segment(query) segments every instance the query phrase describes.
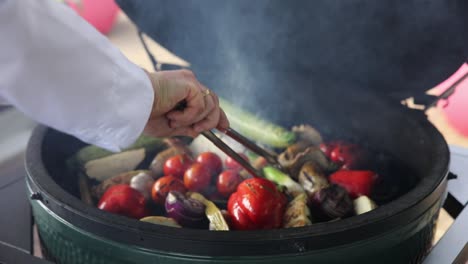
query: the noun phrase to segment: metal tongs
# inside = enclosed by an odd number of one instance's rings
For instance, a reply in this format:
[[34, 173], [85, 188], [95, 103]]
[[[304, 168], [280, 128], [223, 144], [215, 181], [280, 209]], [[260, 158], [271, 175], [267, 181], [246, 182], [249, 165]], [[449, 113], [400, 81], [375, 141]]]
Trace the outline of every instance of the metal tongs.
[[[212, 130], [206, 131], [200, 133], [209, 140], [216, 146], [226, 154], [232, 158], [237, 162], [254, 177], [261, 177], [262, 173], [258, 170], [253, 167], [249, 162], [244, 159], [236, 152], [219, 138], [216, 136]], [[276, 167], [281, 168], [281, 167], [277, 160], [277, 155], [270, 151], [264, 149], [259, 146], [233, 129], [229, 128], [225, 130], [217, 130], [230, 137], [247, 148], [258, 155], [264, 157], [268, 162]], [[177, 110], [182, 110], [186, 108], [186, 102], [182, 101], [174, 108]]]
[[[223, 131], [219, 130], [221, 132], [230, 137], [255, 153], [265, 158], [267, 162], [281, 169], [281, 167], [277, 160], [277, 155], [274, 153], [269, 151], [262, 148], [231, 128], [229, 128]], [[205, 131], [201, 133], [204, 136], [225, 153], [236, 161], [254, 177], [261, 177], [262, 173], [258, 170], [253, 167], [249, 162], [245, 160], [236, 152], [232, 149], [220, 139], [211, 131]], [[160, 71], [160, 66], [146, 44], [141, 31], [138, 31], [138, 36], [153, 66], [155, 71]], [[186, 102], [182, 102], [175, 108], [180, 110], [186, 108]]]
[[[230, 137], [250, 150], [260, 156], [264, 157], [267, 161], [269, 163], [275, 166], [280, 167], [277, 158], [277, 154], [262, 148], [239, 133], [231, 128], [224, 130], [217, 130]], [[205, 131], [201, 133], [204, 136], [226, 154], [232, 158], [237, 162], [254, 177], [261, 177], [262, 173], [258, 170], [253, 167], [250, 163], [243, 158], [236, 152], [213, 133], [213, 131]]]

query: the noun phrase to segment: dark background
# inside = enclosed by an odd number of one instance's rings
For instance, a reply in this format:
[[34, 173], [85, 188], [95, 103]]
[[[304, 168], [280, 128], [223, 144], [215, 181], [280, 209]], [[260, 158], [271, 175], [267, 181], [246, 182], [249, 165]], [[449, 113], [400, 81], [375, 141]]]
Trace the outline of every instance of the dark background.
[[370, 1], [364, 0], [338, 1], [323, 1], [243, 0], [229, 1], [207, 0], [198, 1], [178, 0], [165, 1], [159, 0], [116, 0], [124, 11], [141, 30], [174, 53], [191, 63], [191, 67], [201, 81], [224, 97], [259, 114], [282, 123], [308, 115], [319, 121], [321, 111], [342, 113], [358, 105], [366, 110], [374, 109], [373, 104], [398, 104], [400, 100], [413, 95], [422, 94], [448, 77], [458, 69], [467, 57], [468, 45], [468, 0], [451, 0]]

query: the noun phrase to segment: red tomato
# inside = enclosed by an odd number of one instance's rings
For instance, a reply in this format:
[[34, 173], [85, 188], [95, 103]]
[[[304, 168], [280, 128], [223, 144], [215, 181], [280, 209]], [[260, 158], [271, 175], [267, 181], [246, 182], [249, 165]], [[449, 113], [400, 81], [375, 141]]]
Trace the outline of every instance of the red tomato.
[[222, 161], [220, 157], [214, 153], [210, 152], [203, 152], [205, 153], [201, 153], [196, 159], [196, 162], [200, 163], [207, 167], [211, 170], [213, 175], [216, 175], [222, 172], [223, 166]]
[[238, 171], [232, 170], [227, 170], [219, 174], [217, 182], [217, 189], [220, 194], [225, 197], [227, 197], [236, 191], [237, 187], [243, 180]]
[[101, 198], [98, 204], [98, 208], [105, 211], [126, 216], [128, 217], [140, 219], [151, 214], [146, 206], [146, 201], [143, 195], [139, 192], [128, 185], [124, 184], [121, 184], [110, 187], [104, 194]]
[[251, 220], [250, 219], [243, 208], [242, 209], [241, 204], [239, 201], [239, 197], [240, 195], [236, 192], [230, 196], [230, 197], [228, 201], [228, 209], [229, 214], [231, 217], [231, 225], [234, 229], [239, 230], [254, 230], [258, 228], [256, 224]]
[[201, 192], [207, 190], [210, 184], [211, 178], [211, 172], [209, 168], [200, 163], [195, 163], [185, 172], [184, 177], [184, 183], [186, 188], [192, 191]]
[[232, 224], [234, 229], [241, 230], [264, 229], [269, 229], [281, 227], [283, 217], [287, 202], [286, 196], [282, 193], [278, 191], [275, 184], [268, 180], [263, 178], [252, 178], [244, 181], [239, 185], [236, 192], [231, 195], [228, 201], [228, 210], [232, 218]]
[[364, 149], [357, 145], [349, 143], [341, 143], [335, 145], [335, 148], [331, 151], [330, 156], [331, 161], [341, 166], [342, 169], [346, 169], [351, 170], [360, 169], [364, 168], [367, 162], [367, 153]]
[[[244, 168], [232, 158], [228, 156], [225, 161], [225, 164], [226, 168], [234, 170], [240, 170]], [[242, 153], [238, 153], [239, 155], [247, 161], [249, 161], [248, 157], [244, 154]]]
[[152, 193], [151, 191], [153, 201], [157, 204], [162, 205], [164, 205], [166, 198], [167, 194], [171, 191], [177, 191], [183, 193], [185, 193], [187, 190], [181, 180], [173, 176], [165, 176], [160, 178], [159, 178], [154, 184], [152, 188]]
[[185, 172], [194, 162], [192, 158], [189, 155], [185, 154], [179, 154], [168, 159], [165, 161], [163, 169], [164, 175], [171, 175], [180, 179], [182, 179]]
[[330, 159], [331, 153], [340, 142], [330, 142], [328, 143], [321, 143], [319, 146], [322, 152]]

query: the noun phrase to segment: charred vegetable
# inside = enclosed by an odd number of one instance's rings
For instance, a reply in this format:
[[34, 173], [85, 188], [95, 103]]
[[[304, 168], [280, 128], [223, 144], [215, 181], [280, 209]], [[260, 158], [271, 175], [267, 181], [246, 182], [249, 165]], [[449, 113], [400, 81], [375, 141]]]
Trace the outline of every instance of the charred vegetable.
[[304, 189], [310, 198], [318, 191], [328, 186], [329, 184], [325, 176], [321, 170], [317, 168], [318, 166], [311, 162], [307, 162], [309, 163], [304, 164], [299, 174], [299, 183]]
[[368, 164], [368, 159], [369, 153], [363, 148], [355, 144], [340, 141], [336, 141], [320, 145], [322, 150], [327, 156], [330, 160], [336, 164], [342, 169], [347, 169], [352, 170], [361, 169], [365, 168]]
[[[114, 155], [115, 153], [105, 150], [96, 146], [89, 145], [81, 149], [67, 161], [67, 165], [70, 169], [74, 170], [78, 169], [78, 170], [82, 169], [84, 165], [90, 161], [99, 159], [104, 158], [108, 156]], [[123, 150], [124, 152], [130, 150], [134, 150], [144, 148], [146, 153], [151, 154], [161, 150], [166, 146], [162, 139], [157, 138], [145, 136], [140, 136], [134, 144], [127, 148]]]
[[283, 228], [300, 227], [310, 225], [312, 224], [310, 217], [310, 211], [307, 205], [307, 197], [305, 193], [302, 193], [294, 198], [287, 206], [283, 219]]
[[220, 104], [227, 116], [230, 122], [232, 127], [252, 140], [277, 148], [282, 148], [286, 147], [295, 141], [296, 137], [294, 132], [289, 131], [279, 126], [262, 119], [261, 119], [246, 111], [233, 105], [225, 100], [220, 99]]
[[140, 221], [166, 226], [179, 228], [183, 227], [179, 225], [174, 219], [160, 216], [150, 216], [140, 219]]
[[194, 163], [186, 170], [184, 175], [183, 180], [185, 187], [189, 190], [199, 192], [203, 192], [207, 191], [210, 187], [211, 180], [212, 176], [211, 170], [207, 167], [202, 164], [198, 163]]
[[228, 210], [232, 220], [232, 225], [235, 229], [239, 230], [272, 229], [281, 227], [285, 208], [287, 201], [285, 195], [278, 191], [274, 183], [264, 178], [252, 178], [244, 181], [238, 186], [237, 191], [230, 196], [228, 203]]
[[94, 205], [94, 202], [92, 197], [90, 188], [89, 181], [88, 177], [82, 173], [79, 173], [78, 177], [80, 196], [81, 200], [88, 205]]
[[217, 190], [220, 195], [226, 198], [227, 198], [233, 193], [234, 193], [237, 188], [237, 187], [243, 180], [238, 171], [234, 170], [225, 170], [225, 171], [219, 174], [217, 178]]
[[[197, 137], [190, 143], [189, 148], [195, 156], [196, 156], [205, 152], [211, 152], [215, 154], [221, 158], [221, 160], [225, 160], [228, 156], [208, 139], [204, 137]], [[245, 147], [236, 141], [228, 137], [223, 137], [221, 133], [215, 131], [214, 133], [225, 143], [231, 147], [234, 151], [239, 152], [243, 152], [245, 149]]]
[[87, 175], [91, 178], [99, 181], [103, 181], [109, 178], [118, 174], [134, 170], [145, 158], [145, 148], [135, 150], [131, 150], [115, 154], [99, 159], [88, 161], [84, 166], [84, 170]]
[[208, 228], [208, 220], [205, 214], [206, 207], [201, 201], [191, 198], [187, 197], [183, 194], [175, 191], [171, 191], [167, 196], [165, 204], [165, 208], [168, 216], [184, 227], [197, 228]]
[[155, 203], [160, 205], [164, 205], [167, 196], [170, 191], [177, 191], [182, 193], [186, 193], [186, 188], [181, 180], [175, 177], [171, 176], [165, 176], [160, 178], [154, 183], [154, 184], [152, 188], [152, 193], [151, 191], [152, 198]]
[[332, 185], [328, 187], [320, 190], [321, 191], [316, 192], [312, 200], [312, 215], [322, 220], [330, 220], [338, 218], [342, 218], [351, 215], [353, 211], [353, 203], [345, 189], [337, 185]]
[[191, 167], [194, 162], [193, 158], [190, 156], [186, 154], [180, 154], [173, 156], [168, 159], [165, 161], [163, 169], [164, 175], [170, 175], [180, 179], [183, 179], [185, 171], [189, 168]]
[[288, 173], [293, 179], [297, 179], [300, 171], [303, 165], [310, 162], [316, 165], [318, 169], [324, 172], [334, 170], [334, 166], [329, 161], [319, 147], [314, 146], [303, 149], [300, 146], [295, 149], [291, 149], [296, 147], [292, 147], [288, 149], [278, 157], [278, 160], [282, 166]]
[[196, 159], [196, 162], [202, 164], [210, 170], [212, 175], [217, 175], [221, 173], [223, 169], [223, 164], [221, 158], [216, 154], [212, 152], [203, 152], [198, 155]]
[[[305, 151], [314, 144], [304, 141], [301, 141], [296, 143], [295, 143], [287, 147], [285, 151], [279, 155], [278, 160], [283, 167], [288, 168], [292, 166], [298, 159], [298, 155], [305, 152]], [[303, 153], [302, 156], [304, 155]]]
[[115, 185], [124, 184], [130, 184], [132, 178], [137, 175], [140, 174], [148, 174], [151, 172], [144, 170], [137, 170], [135, 171], [131, 171], [119, 174], [106, 180], [102, 182], [98, 185], [93, 187], [92, 190], [92, 194], [95, 198], [100, 199], [100, 198], [107, 190], [109, 188]]
[[[77, 171], [81, 198], [87, 204], [100, 199], [98, 206], [103, 210], [135, 218], [140, 218], [150, 214], [146, 203], [151, 203], [151, 209], [159, 210], [165, 208], [168, 217], [157, 216], [145, 217], [141, 221], [176, 227], [202, 228], [212, 230], [250, 230], [299, 227], [310, 225], [314, 222], [333, 221], [353, 215], [366, 213], [378, 207], [374, 201], [380, 205], [405, 192], [405, 186], [414, 186], [415, 182], [409, 177], [394, 177], [410, 170], [396, 166], [389, 157], [354, 144], [342, 141], [323, 142], [322, 137], [316, 129], [308, 125], [294, 126], [291, 131], [272, 124], [221, 100], [221, 104], [230, 119], [232, 126], [254, 141], [261, 143], [272, 151], [276, 148], [286, 148], [277, 157], [282, 170], [269, 165], [265, 158], [247, 150], [243, 145], [231, 138], [220, 135], [221, 139], [252, 164], [265, 177], [255, 178], [203, 136], [191, 141], [190, 148], [180, 138], [158, 139], [143, 137], [131, 147], [120, 153], [114, 154], [93, 146], [85, 147], [69, 160], [68, 167]], [[143, 166], [147, 166], [153, 156], [154, 158], [146, 171], [135, 171]], [[89, 184], [97, 184], [91, 190], [92, 198], [89, 194]], [[217, 205], [228, 210], [223, 212]]]
[[364, 195], [369, 196], [372, 190], [374, 184], [377, 177], [376, 173], [369, 171], [359, 171], [341, 170], [332, 174], [329, 178], [331, 183], [337, 184], [341, 186], [347, 190], [352, 198], [360, 197], [360, 195]]
[[258, 170], [262, 170], [264, 167], [268, 165], [268, 164], [267, 160], [263, 157], [256, 157], [254, 160], [253, 164], [252, 164], [254, 168]]
[[143, 195], [136, 190], [132, 188], [128, 185], [115, 185], [108, 189], [99, 201], [98, 208], [105, 211], [126, 216], [129, 217], [139, 219], [149, 215], [150, 212], [146, 206], [146, 201]]
[[141, 172], [136, 175], [132, 177], [130, 182], [130, 186], [135, 189], [142, 193], [146, 200], [150, 200], [151, 198], [151, 190], [154, 183], [154, 180], [152, 176], [151, 177], [149, 173], [143, 172]]
[[301, 124], [303, 125], [295, 126], [291, 129], [297, 136], [297, 141], [301, 142], [299, 141], [307, 142], [313, 145], [318, 145], [323, 142], [322, 141], [322, 137], [320, 133], [314, 128], [308, 125], [307, 125]]
[[279, 170], [271, 166], [267, 166], [263, 168], [263, 173], [266, 178], [271, 181], [285, 188], [287, 193], [292, 196], [295, 197], [299, 195], [304, 194], [304, 190], [300, 184], [293, 180], [286, 174]]
[[174, 139], [168, 139], [164, 142], [170, 147], [163, 151], [158, 153], [154, 159], [152, 161], [150, 165], [150, 169], [153, 173], [153, 175], [155, 179], [160, 177], [163, 176], [164, 172], [163, 173], [165, 163], [168, 159], [176, 155], [183, 154], [185, 154], [190, 155], [190, 151], [180, 140]]
[[209, 219], [211, 230], [220, 231], [228, 231], [229, 227], [220, 209], [211, 201], [207, 199], [202, 195], [194, 192], [189, 194], [189, 197], [197, 200], [201, 202], [206, 206], [205, 211], [206, 217]]
[[[227, 169], [238, 170], [240, 170], [239, 171], [243, 169], [242, 165], [240, 164], [231, 157], [229, 155], [225, 160], [224, 162]], [[246, 154], [242, 153], [239, 152], [238, 155], [244, 159], [246, 161], [250, 162], [249, 158]]]
[[377, 206], [369, 197], [365, 196], [361, 196], [359, 197], [353, 201], [355, 214], [357, 215], [365, 213], [375, 209]]

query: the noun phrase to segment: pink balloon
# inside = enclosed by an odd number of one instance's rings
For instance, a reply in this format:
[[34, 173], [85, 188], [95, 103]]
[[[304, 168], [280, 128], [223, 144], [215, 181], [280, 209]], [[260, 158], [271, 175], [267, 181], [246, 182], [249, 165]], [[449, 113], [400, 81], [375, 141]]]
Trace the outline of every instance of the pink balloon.
[[[457, 86], [454, 93], [450, 96], [448, 100], [443, 100], [438, 103], [437, 107], [442, 108], [447, 119], [451, 126], [464, 136], [468, 136], [468, 78], [461, 83]], [[458, 80], [462, 78], [462, 76], [468, 72], [468, 64], [465, 63], [448, 79], [440, 84], [436, 89], [439, 94], [443, 92]]]
[[112, 28], [119, 10], [119, 8], [116, 3], [112, 0], [81, 0], [79, 4], [74, 3], [74, 1], [68, 0], [65, 2], [81, 16], [103, 34], [107, 34]]

